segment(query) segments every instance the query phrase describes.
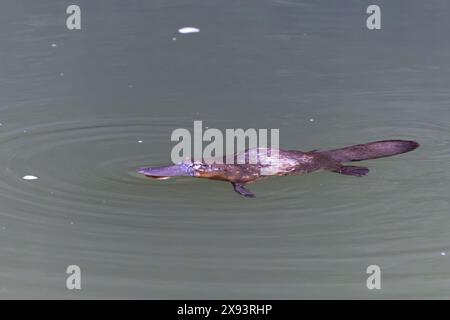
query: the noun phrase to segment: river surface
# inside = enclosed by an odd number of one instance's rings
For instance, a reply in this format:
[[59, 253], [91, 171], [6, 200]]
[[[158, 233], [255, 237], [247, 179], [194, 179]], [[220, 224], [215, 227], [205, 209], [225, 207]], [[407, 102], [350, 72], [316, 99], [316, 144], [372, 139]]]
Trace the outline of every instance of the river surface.
[[[230, 0], [76, 1], [81, 8], [81, 30], [67, 30], [66, 23], [68, 1], [7, 1], [1, 4], [0, 21], [0, 298], [146, 298], [153, 299], [198, 298], [299, 299], [450, 298], [450, 4], [446, 1], [360, 1]], [[384, 139], [416, 139], [422, 146], [413, 152], [395, 157], [363, 162], [372, 170], [367, 177], [357, 178], [324, 172], [265, 180], [250, 186], [257, 197], [251, 200], [237, 195], [228, 183], [196, 179], [149, 180], [132, 172], [137, 166], [169, 164], [173, 145], [169, 138], [175, 128], [193, 129], [193, 120], [202, 120], [205, 128], [279, 128], [281, 148], [302, 150], [325, 149]], [[371, 3], [381, 6], [381, 30], [366, 29], [366, 9]], [[66, 269], [73, 264], [81, 269], [81, 289], [68, 290]], [[381, 289], [367, 289], [367, 267], [375, 264], [381, 271]], [[181, 35], [179, 28], [196, 27], [200, 32]]]

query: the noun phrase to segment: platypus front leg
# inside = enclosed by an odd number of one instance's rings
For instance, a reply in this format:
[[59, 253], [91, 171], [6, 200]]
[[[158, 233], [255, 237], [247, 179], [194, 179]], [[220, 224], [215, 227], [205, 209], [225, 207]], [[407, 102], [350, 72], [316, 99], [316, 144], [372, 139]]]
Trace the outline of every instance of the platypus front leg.
[[243, 185], [245, 184], [237, 183], [232, 183], [235, 192], [236, 192], [240, 194], [245, 197], [252, 198], [256, 196], [249, 190]]

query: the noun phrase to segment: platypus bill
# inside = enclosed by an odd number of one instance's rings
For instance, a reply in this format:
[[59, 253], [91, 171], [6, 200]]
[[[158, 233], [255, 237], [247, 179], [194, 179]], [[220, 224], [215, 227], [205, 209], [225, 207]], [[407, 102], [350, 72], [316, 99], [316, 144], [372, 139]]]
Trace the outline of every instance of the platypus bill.
[[[138, 168], [137, 172], [149, 177], [157, 179], [167, 179], [172, 177], [185, 176], [227, 181], [233, 185], [234, 191], [246, 197], [254, 197], [254, 195], [245, 185], [268, 176], [282, 176], [298, 174], [304, 174], [320, 170], [329, 171], [345, 175], [360, 177], [366, 175], [369, 171], [368, 167], [343, 165], [344, 163], [392, 156], [412, 151], [419, 146], [418, 142], [403, 140], [386, 140], [351, 146], [339, 149], [324, 151], [312, 151], [306, 152], [291, 150], [278, 150], [278, 156], [271, 159], [269, 155], [274, 154], [273, 149], [254, 149], [246, 150], [243, 154], [235, 155], [235, 164], [229, 164], [215, 163], [209, 164], [205, 162], [188, 161], [175, 165], [159, 167], [146, 167]], [[246, 164], [237, 164], [237, 156], [255, 156], [259, 157], [255, 164], [250, 164], [247, 160]], [[275, 171], [265, 170], [275, 163], [277, 164]]]

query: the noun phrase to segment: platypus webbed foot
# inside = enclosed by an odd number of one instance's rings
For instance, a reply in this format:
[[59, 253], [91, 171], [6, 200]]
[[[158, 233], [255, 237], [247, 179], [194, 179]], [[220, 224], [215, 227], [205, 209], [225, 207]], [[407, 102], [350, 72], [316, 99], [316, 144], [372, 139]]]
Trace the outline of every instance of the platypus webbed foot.
[[249, 190], [243, 185], [245, 184], [237, 183], [232, 183], [235, 192], [236, 192], [245, 197], [252, 198], [256, 196]]
[[355, 176], [358, 177], [365, 176], [369, 171], [370, 170], [366, 167], [358, 166], [342, 166], [337, 169], [331, 171], [345, 175]]

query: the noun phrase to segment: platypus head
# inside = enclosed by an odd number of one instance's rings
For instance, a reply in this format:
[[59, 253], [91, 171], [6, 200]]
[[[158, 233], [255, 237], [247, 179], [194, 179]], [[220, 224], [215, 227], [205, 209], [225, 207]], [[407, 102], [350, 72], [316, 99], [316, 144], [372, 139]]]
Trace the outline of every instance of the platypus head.
[[198, 162], [184, 162], [179, 164], [169, 166], [153, 167], [142, 167], [137, 169], [136, 172], [155, 179], [162, 180], [168, 179], [173, 177], [186, 176], [195, 176], [197, 170], [202, 164]]

